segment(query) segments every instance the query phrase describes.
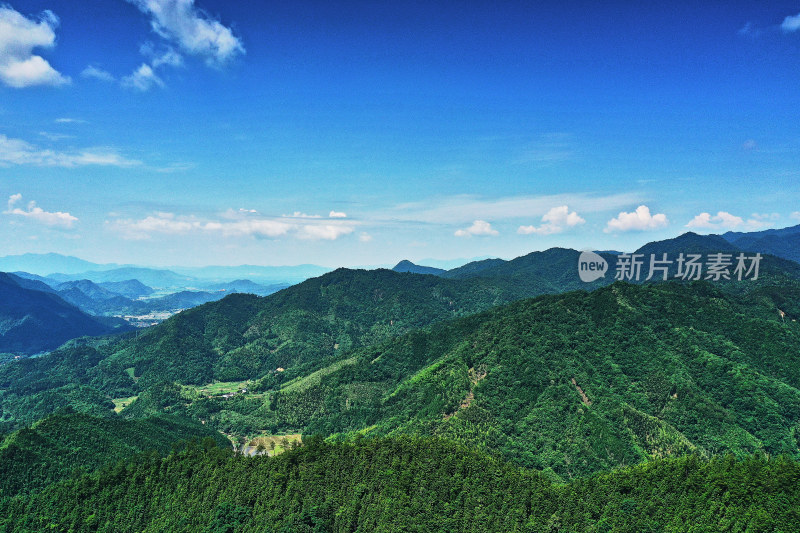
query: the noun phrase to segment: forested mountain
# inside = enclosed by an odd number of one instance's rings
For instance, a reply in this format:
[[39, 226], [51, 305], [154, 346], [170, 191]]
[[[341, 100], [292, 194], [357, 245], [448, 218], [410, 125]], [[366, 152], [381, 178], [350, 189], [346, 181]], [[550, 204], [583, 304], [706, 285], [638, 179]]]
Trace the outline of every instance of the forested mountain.
[[47, 485], [73, 475], [76, 469], [90, 472], [104, 465], [128, 459], [139, 453], [155, 450], [162, 455], [169, 453], [175, 441], [211, 438], [218, 446], [229, 447], [229, 442], [223, 435], [204, 426], [199, 423], [165, 415], [141, 420], [124, 420], [117, 418], [98, 418], [86, 414], [70, 413], [49, 416], [0, 440], [0, 498], [23, 492], [32, 492], [42, 489]]
[[152, 288], [147, 286], [136, 279], [129, 279], [129, 280], [110, 282], [101, 282], [98, 285], [108, 290], [131, 299], [136, 299], [143, 296], [148, 296], [154, 293]]
[[[1, 400], [8, 425], [29, 411], [43, 417], [34, 398], [48, 397], [47, 407], [69, 402], [75, 382], [102, 397], [139, 396], [122, 414], [138, 418], [168, 409], [234, 434], [297, 432], [347, 437], [362, 432], [371, 435], [417, 434], [442, 436], [501, 453], [518, 464], [545, 470], [555, 479], [566, 479], [657, 456], [726, 453], [745, 455], [758, 451], [799, 457], [797, 436], [800, 408], [800, 335], [793, 310], [782, 309], [774, 291], [752, 292], [745, 298], [721, 291], [709, 283], [638, 285], [618, 284], [589, 293], [579, 292], [526, 300], [423, 330], [434, 315], [442, 319], [479, 301], [460, 300], [457, 293], [431, 298], [431, 289], [443, 290], [440, 277], [341, 270], [266, 299], [237, 294], [212, 305], [214, 312], [202, 307], [177, 316], [160, 326], [110, 344], [60, 350], [44, 358], [18, 362], [0, 370]], [[197, 393], [197, 384], [251, 378], [250, 391], [227, 400]], [[780, 297], [797, 302], [800, 291], [786, 287]], [[385, 283], [378, 294], [366, 281], [376, 276]], [[387, 327], [410, 332], [397, 338], [375, 326]], [[392, 289], [390, 282], [402, 280], [407, 290]], [[364, 296], [374, 298], [364, 307]]]
[[[468, 264], [441, 274], [445, 278], [465, 279], [470, 278], [488, 278], [500, 280], [513, 280], [515, 284], [534, 285], [545, 289], [540, 293], [555, 293], [588, 288], [575, 274], [580, 252], [571, 249], [553, 248], [540, 252], [535, 252], [507, 261], [500, 259], [489, 259]], [[699, 235], [691, 231], [674, 238], [649, 243], [630, 253], [639, 255], [642, 263], [640, 279], [628, 280], [634, 282], [645, 282], [649, 272], [649, 263], [651, 254], [659, 261], [666, 254], [667, 260], [672, 262], [669, 269], [669, 279], [675, 279], [677, 272], [677, 260], [680, 254], [699, 254], [704, 264], [713, 253], [731, 254], [731, 273], [735, 269], [737, 254], [758, 251], [739, 247], [718, 235]], [[767, 251], [760, 262], [759, 277], [768, 279], [771, 284], [787, 280], [800, 281], [800, 264], [776, 254], [771, 256]], [[607, 273], [595, 284], [609, 284], [614, 281], [620, 254], [616, 252], [598, 252], [608, 264]], [[751, 288], [755, 283], [742, 286]], [[752, 257], [754, 253], [747, 253], [746, 257]]]
[[729, 231], [722, 235], [724, 239], [741, 249], [756, 252], [766, 253], [794, 261], [800, 262], [800, 225], [779, 229], [771, 229], [755, 232], [735, 232]]
[[208, 445], [189, 447], [164, 459], [152, 456], [58, 483], [31, 497], [0, 501], [0, 529], [23, 531], [216, 532], [290, 531], [299, 533], [340, 532], [447, 531], [485, 533], [575, 531], [665, 532], [708, 531], [795, 531], [800, 516], [799, 464], [788, 460], [756, 457], [737, 462], [731, 457], [706, 462], [695, 457], [655, 461], [563, 485], [552, 485], [542, 474], [518, 468], [480, 452], [438, 440], [401, 438], [388, 440], [366, 439], [347, 444], [326, 444], [312, 438], [304, 447], [277, 457], [246, 457]]
[[447, 271], [443, 269], [427, 266], [417, 265], [407, 260], [402, 260], [392, 268], [393, 271], [398, 272], [409, 272], [419, 274], [441, 275]]
[[218, 291], [225, 291], [228, 293], [242, 293], [253, 294], [259, 296], [265, 296], [272, 294], [290, 286], [290, 284], [286, 283], [271, 284], [267, 285], [256, 283], [247, 279], [239, 279], [230, 282], [206, 284], [202, 286], [207, 290]]
[[89, 280], [84, 279], [59, 283], [53, 287], [61, 298], [87, 313], [95, 315], [100, 315], [130, 306], [132, 302], [129, 298], [105, 288]]
[[23, 287], [39, 282], [28, 280], [22, 280], [12, 275], [0, 272], [0, 352], [23, 353], [35, 353], [56, 348], [67, 340], [84, 335], [101, 335], [120, 330], [123, 326], [115, 327], [107, 322], [100, 321], [84, 313], [55, 294]]
[[[764, 485], [768, 479], [793, 479], [800, 453], [800, 264], [765, 255], [758, 281], [613, 283], [617, 254], [602, 253], [610, 268], [605, 277], [586, 285], [577, 276], [578, 251], [553, 248], [508, 261], [488, 260], [438, 275], [340, 269], [265, 297], [237, 294], [180, 313], [160, 325], [113, 338], [76, 340], [46, 356], [0, 365], [0, 462], [10, 474], [2, 487], [5, 495], [43, 490], [42, 494], [0, 500], [9, 527], [39, 531], [51, 519], [79, 530], [114, 524], [116, 530], [197, 530], [198, 521], [224, 531], [263, 527], [372, 530], [423, 527], [436, 517], [457, 530], [607, 530], [629, 524], [630, 531], [679, 530], [686, 517], [709, 525], [723, 518], [741, 527], [784, 525], [792, 514], [757, 514], [776, 501], [798, 497], [790, 488], [772, 485], [751, 501], [737, 492], [737, 505], [705, 505], [707, 496], [730, 497], [733, 480]], [[276, 460], [233, 458], [209, 443], [162, 461], [154, 457], [88, 477], [67, 479], [76, 465], [89, 471], [151, 446], [164, 453], [172, 437], [214, 434], [219, 429], [238, 442], [262, 435], [304, 434], [308, 447]], [[399, 471], [410, 486], [444, 483], [456, 501], [437, 515], [430, 506], [443, 506], [430, 493], [412, 492], [399, 504], [395, 491], [368, 501], [350, 494], [382, 494], [378, 480], [397, 477]], [[688, 234], [638, 249], [639, 254], [735, 252], [724, 239]], [[129, 521], [125, 506], [141, 497], [143, 471], [158, 472], [148, 493], [163, 495]], [[262, 481], [282, 488], [240, 502], [238, 487], [255, 467]], [[173, 485], [186, 469], [205, 472], [198, 484], [183, 489]], [[457, 452], [463, 461], [420, 475], [420, 468]], [[651, 506], [652, 498], [681, 493], [657, 514]], [[317, 467], [337, 471], [336, 480], [305, 477]], [[58, 299], [54, 294], [20, 288], [18, 278], [6, 276], [13, 289]], [[109, 288], [75, 282], [68, 288], [94, 290], [100, 299]], [[603, 494], [583, 513], [573, 511], [590, 494]], [[378, 509], [420, 509], [406, 518]], [[601, 473], [641, 462], [645, 466], [597, 476]], [[752, 454], [787, 457], [776, 462], [752, 458]], [[482, 508], [473, 501], [482, 490], [487, 504]], [[90, 449], [93, 442], [111, 451], [104, 455]], [[53, 415], [66, 407], [85, 414]], [[182, 501], [180, 513], [161, 511]], [[307, 437], [315, 434], [328, 439], [329, 445]], [[496, 472], [489, 490], [486, 472]], [[729, 453], [739, 460], [712, 459]], [[217, 432], [218, 445], [228, 441]]]
[[161, 388], [138, 401], [171, 403], [190, 416], [208, 417], [210, 423], [270, 432], [302, 430], [304, 434], [435, 434], [501, 453], [521, 465], [543, 469], [565, 479], [653, 457], [690, 453], [747, 455], [756, 451], [800, 457], [797, 434], [800, 417], [800, 330], [792, 318], [782, 319], [773, 301], [765, 294], [755, 302], [726, 295], [708, 284], [669, 284], [646, 286], [618, 284], [589, 293], [577, 293], [526, 300], [468, 318], [435, 326], [430, 333], [416, 332], [358, 352], [323, 371], [291, 379], [289, 373], [272, 374], [261, 386], [267, 395], [244, 395], [224, 403], [211, 399], [192, 400], [178, 391]]

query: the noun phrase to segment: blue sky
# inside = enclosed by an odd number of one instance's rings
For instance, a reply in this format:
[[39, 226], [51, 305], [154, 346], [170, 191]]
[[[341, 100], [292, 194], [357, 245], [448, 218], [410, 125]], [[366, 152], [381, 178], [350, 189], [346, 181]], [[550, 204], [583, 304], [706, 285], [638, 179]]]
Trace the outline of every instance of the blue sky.
[[11, 1], [0, 6], [0, 255], [54, 251], [95, 261], [163, 265], [319, 263], [326, 266], [390, 264], [402, 259], [512, 257], [553, 246], [624, 250], [691, 230], [703, 233], [783, 227], [800, 223], [800, 2], [643, 3], [639, 2], [289, 2], [272, 5], [204, 0]]

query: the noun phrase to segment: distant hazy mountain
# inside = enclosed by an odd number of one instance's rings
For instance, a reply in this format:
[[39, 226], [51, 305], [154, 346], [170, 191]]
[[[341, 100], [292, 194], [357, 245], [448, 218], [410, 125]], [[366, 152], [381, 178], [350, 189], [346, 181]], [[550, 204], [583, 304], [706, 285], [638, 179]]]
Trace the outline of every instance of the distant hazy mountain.
[[56, 290], [49, 284], [36, 278], [39, 276], [27, 277], [32, 275], [21, 272], [16, 273], [7, 273], [20, 287], [27, 289], [42, 291], [43, 292], [56, 293]]
[[443, 269], [427, 266], [417, 265], [408, 260], [402, 260], [397, 265], [392, 268], [393, 271], [398, 272], [409, 272], [419, 274], [440, 275], [447, 271]]
[[215, 283], [203, 286], [203, 288], [213, 291], [224, 291], [228, 294], [233, 293], [241, 293], [254, 294], [260, 296], [265, 296], [291, 286], [287, 283], [273, 284], [267, 285], [256, 283], [247, 279], [241, 279], [225, 283]]
[[11, 273], [9, 273], [21, 278], [29, 280], [34, 280], [42, 283], [50, 287], [52, 287], [60, 283], [57, 281], [47, 277], [29, 273], [29, 272], [20, 271], [16, 271]]
[[139, 314], [143, 314], [155, 311], [175, 311], [183, 309], [187, 309], [222, 299], [230, 293], [223, 291], [187, 291], [178, 292], [161, 297], [135, 301], [132, 304], [130, 308], [132, 313]]
[[254, 280], [260, 284], [295, 283], [330, 272], [331, 268], [308, 264], [288, 266], [266, 266], [252, 265], [189, 267], [150, 268], [133, 265], [105, 264], [98, 264], [74, 257], [55, 253], [39, 254], [28, 254], [0, 257], [0, 271], [12, 272], [16, 271], [25, 272], [29, 276], [52, 276], [55, 281], [60, 282], [82, 279], [88, 279], [96, 283], [119, 282], [136, 279], [146, 285], [154, 287], [188, 287], [190, 283], [199, 279], [209, 282], [222, 283], [245, 279]]
[[43, 276], [58, 272], [72, 274], [106, 268], [113, 268], [119, 265], [101, 265], [70, 256], [65, 256], [57, 253], [37, 254], [28, 253], [26, 254], [0, 257], [0, 271], [10, 272], [17, 271], [22, 271]]
[[85, 279], [81, 280], [64, 282], [54, 287], [62, 298], [82, 310], [92, 315], [111, 314], [118, 310], [127, 308], [132, 303], [130, 299], [109, 290], [91, 281]]
[[77, 274], [67, 274], [61, 273], [53, 274], [47, 277], [63, 282], [83, 279], [87, 279], [95, 283], [116, 282], [128, 281], [134, 279], [150, 287], [161, 288], [179, 287], [184, 288], [193, 285], [197, 280], [191, 277], [175, 273], [169, 270], [138, 267], [122, 267], [109, 270], [84, 272]]
[[111, 282], [104, 282], [98, 283], [98, 285], [108, 290], [131, 299], [135, 299], [144, 296], [149, 296], [155, 292], [152, 288], [135, 279], [130, 279], [130, 280]]
[[68, 291], [73, 289], [77, 289], [88, 297], [97, 300], [107, 300], [119, 297], [121, 295], [115, 292], [113, 292], [87, 279], [71, 281], [61, 283], [53, 287], [58, 291]]
[[76, 337], [88, 335], [101, 335], [113, 332], [116, 329], [84, 313], [54, 293], [23, 288], [14, 276], [0, 272], [0, 352], [13, 353], [35, 353], [56, 348], [68, 340]]
[[281, 282], [296, 283], [312, 277], [323, 275], [333, 269], [316, 265], [305, 264], [293, 266], [259, 266], [251, 265], [229, 266], [211, 266], [194, 268], [184, 267], [169, 267], [175, 272], [195, 278], [219, 282], [241, 279], [255, 280], [261, 283], [272, 283]]
[[739, 232], [728, 232], [720, 236], [727, 241], [744, 250], [756, 252], [767, 253], [800, 263], [800, 225], [790, 227], [745, 233]]

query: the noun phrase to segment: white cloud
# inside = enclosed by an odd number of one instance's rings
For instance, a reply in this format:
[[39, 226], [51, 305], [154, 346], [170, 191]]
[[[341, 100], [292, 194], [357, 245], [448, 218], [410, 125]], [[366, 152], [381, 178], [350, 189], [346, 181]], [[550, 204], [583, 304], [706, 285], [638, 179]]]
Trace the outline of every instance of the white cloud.
[[25, 210], [16, 206], [22, 199], [22, 194], [14, 194], [9, 197], [8, 204], [8, 208], [3, 214], [15, 216], [20, 216], [51, 227], [72, 228], [74, 224], [79, 219], [67, 212], [48, 212], [38, 207], [34, 201], [29, 202]]
[[347, 214], [343, 212], [330, 211], [329, 216], [329, 218], [346, 218]]
[[698, 229], [733, 229], [745, 223], [742, 218], [720, 210], [718, 214], [713, 216], [707, 212], [700, 213], [687, 223], [686, 227]]
[[335, 240], [341, 236], [352, 233], [355, 229], [351, 226], [327, 224], [325, 225], [303, 225], [298, 228], [298, 237], [302, 239], [310, 239], [315, 240], [320, 239], [331, 240]]
[[222, 65], [245, 51], [241, 41], [232, 33], [231, 29], [225, 26], [194, 5], [194, 0], [127, 0], [150, 17], [151, 27], [161, 37], [178, 45], [184, 52], [204, 58], [207, 64], [214, 66]]
[[781, 28], [783, 31], [788, 33], [800, 30], [800, 14], [792, 16], [787, 16], [781, 24]]
[[523, 234], [533, 234], [548, 235], [562, 232], [564, 229], [585, 223], [585, 220], [574, 211], [570, 212], [567, 205], [551, 208], [542, 218], [543, 224], [537, 227], [532, 225], [519, 227], [516, 233]]
[[780, 213], [753, 213], [750, 218], [760, 221], [776, 221], [780, 219]]
[[66, 139], [73, 138], [73, 136], [65, 134], [53, 133], [44, 131], [40, 131], [39, 135], [49, 140], [54, 141], [58, 141]]
[[705, 212], [699, 214], [686, 224], [686, 227], [702, 230], [732, 230], [736, 229], [743, 230], [757, 230], [772, 226], [774, 221], [780, 218], [780, 215], [776, 213], [768, 214], [762, 214], [754, 213], [746, 222], [743, 218], [724, 211], [720, 211], [715, 215]]
[[43, 149], [22, 140], [10, 138], [0, 134], [0, 166], [19, 165], [30, 165], [46, 167], [63, 167], [67, 168], [90, 165], [128, 167], [140, 165], [140, 161], [128, 159], [109, 149], [103, 148], [86, 149], [75, 152], [66, 152]]
[[791, 213], [790, 217], [796, 220], [800, 220], [800, 211], [796, 211], [792, 213]]
[[62, 117], [60, 118], [56, 118], [54, 122], [56, 123], [63, 124], [84, 124], [88, 122], [86, 120], [67, 117]]
[[282, 215], [282, 217], [287, 218], [313, 219], [317, 219], [322, 218], [321, 215], [311, 215], [298, 211], [296, 211], [292, 213], [294, 214], [288, 215]]
[[473, 235], [480, 236], [495, 236], [499, 234], [499, 232], [493, 229], [490, 223], [482, 220], [475, 220], [470, 227], [464, 229], [460, 229], [455, 232], [454, 235], [460, 237], [472, 237]]
[[758, 145], [756, 141], [752, 139], [747, 139], [747, 140], [743, 142], [742, 147], [743, 150], [748, 151], [752, 151], [757, 149]]
[[618, 209], [644, 200], [638, 193], [624, 193], [601, 196], [595, 196], [579, 193], [541, 196], [519, 196], [488, 199], [464, 195], [428, 200], [421, 202], [400, 204], [388, 211], [388, 217], [393, 220], [432, 223], [457, 224], [468, 223], [475, 220], [493, 220], [528, 219], [532, 216], [540, 216], [545, 214], [555, 205], [569, 205], [575, 210], [582, 213], [599, 212]]
[[34, 48], [52, 48], [55, 44], [55, 29], [58, 25], [58, 18], [50, 11], [43, 11], [39, 21], [29, 19], [8, 6], [0, 5], [0, 81], [9, 87], [22, 88], [39, 85], [59, 86], [70, 83], [70, 79], [57, 71], [42, 57], [32, 53]]
[[183, 59], [181, 55], [170, 46], [165, 47], [159, 51], [153, 43], [149, 42], [144, 44], [140, 47], [140, 52], [146, 57], [150, 58], [152, 67], [157, 68], [163, 65], [176, 67], [183, 65]]
[[90, 78], [95, 79], [106, 82], [112, 82], [116, 80], [109, 72], [102, 69], [93, 65], [89, 65], [81, 72], [81, 76], [85, 78]]
[[290, 237], [306, 240], [335, 240], [354, 231], [356, 224], [350, 221], [323, 221], [318, 217], [264, 217], [251, 210], [238, 210], [229, 209], [220, 215], [220, 219], [206, 219], [191, 215], [177, 215], [173, 213], [159, 212], [140, 219], [117, 218], [105, 221], [108, 228], [121, 234], [124, 238], [135, 240], [149, 239], [155, 234], [169, 235], [196, 234], [216, 234], [226, 237], [243, 237], [270, 238]]
[[639, 231], [654, 230], [668, 226], [668, 219], [664, 213], [651, 215], [649, 207], [645, 205], [641, 205], [633, 212], [620, 212], [618, 216], [608, 221], [607, 225], [603, 232], [609, 233], [614, 232]]
[[373, 237], [369, 234], [365, 232], [362, 232], [359, 236], [359, 241], [364, 243], [373, 241]]
[[123, 87], [136, 89], [143, 92], [147, 91], [155, 86], [163, 87], [164, 83], [154, 72], [150, 65], [144, 63], [130, 75], [125, 77], [120, 81]]

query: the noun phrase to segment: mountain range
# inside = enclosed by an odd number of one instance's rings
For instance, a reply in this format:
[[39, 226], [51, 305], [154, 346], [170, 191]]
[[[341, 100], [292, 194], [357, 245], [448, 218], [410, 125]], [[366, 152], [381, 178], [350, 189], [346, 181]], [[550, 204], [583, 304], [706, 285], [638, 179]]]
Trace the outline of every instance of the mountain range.
[[124, 321], [90, 316], [65, 301], [51, 290], [38, 290], [30, 288], [34, 283], [38, 287], [40, 282], [22, 279], [10, 274], [0, 273], [0, 353], [36, 353], [56, 348], [68, 340], [81, 336], [98, 336], [128, 329]]
[[[240, 458], [215, 450], [214, 441], [75, 479], [64, 479], [65, 468], [51, 456], [41, 459], [56, 471], [34, 491], [0, 504], [11, 523], [34, 529], [49, 519], [37, 509], [61, 509], [77, 486], [86, 488], [81, 500], [68, 504], [85, 514], [113, 517], [114, 502], [140, 500], [142, 472], [205, 471], [204, 481], [183, 494], [182, 507], [234, 531], [255, 520], [313, 532], [313, 528], [424, 527], [424, 523], [379, 517], [365, 494], [379, 494], [395, 479], [403, 486], [380, 505], [425, 506], [436, 499], [410, 487], [442, 482], [441, 471], [431, 478], [413, 477], [450, 453], [470, 458], [446, 474], [470, 530], [678, 530], [689, 515], [705, 524], [719, 524], [720, 516], [709, 506], [708, 491], [727, 499], [739, 482], [761, 486], [762, 498], [751, 510], [729, 504], [723, 514], [742, 528], [780, 527], [792, 522], [782, 513], [752, 518], [765, 507], [792, 496], [790, 480], [800, 461], [800, 263], [750, 247], [746, 236], [704, 236], [691, 233], [640, 247], [635, 254], [673, 259], [681, 254], [762, 254], [758, 279], [680, 279], [675, 262], [667, 268], [668, 281], [614, 279], [624, 255], [611, 251], [598, 252], [608, 266], [604, 276], [584, 284], [577, 275], [580, 252], [563, 247], [527, 254], [514, 260], [484, 259], [451, 270], [424, 267], [405, 261], [392, 270], [335, 270], [263, 297], [239, 293], [183, 311], [156, 326], [105, 338], [78, 338], [40, 357], [0, 364], [0, 432], [16, 435], [39, 420], [67, 428], [71, 422], [57, 417], [74, 410], [87, 426], [154, 420], [167, 415], [192, 426], [183, 435], [217, 430], [236, 443], [301, 433], [305, 446], [278, 458]], [[257, 506], [257, 496], [241, 501], [234, 496], [193, 507], [196, 495], [226, 493], [228, 483], [254, 483], [246, 472], [265, 460], [261, 477], [275, 484], [275, 494], [315, 494], [282, 501], [293, 507], [289, 523]], [[116, 293], [91, 281], [50, 285], [6, 275], [19, 290], [59, 299], [58, 290], [80, 290], [98, 300]], [[485, 471], [519, 488], [487, 496], [488, 515], [477, 507], [475, 488], [486, 482]], [[360, 481], [346, 490], [363, 496], [325, 493], [335, 480], [319, 481], [327, 468]], [[149, 507], [147, 521], [129, 530], [195, 523]], [[647, 504], [665, 483], [684, 497], [667, 502], [663, 514]], [[20, 455], [21, 463], [0, 453], [0, 468], [28, 472], [34, 455]], [[160, 474], [158, 483], [171, 487], [180, 475]], [[757, 237], [792, 240], [792, 232]], [[111, 498], [106, 488], [120, 482], [118, 496]], [[593, 509], [588, 517], [574, 511], [578, 505]], [[241, 289], [254, 288], [247, 280], [232, 284]], [[227, 468], [239, 473], [221, 482]]]

